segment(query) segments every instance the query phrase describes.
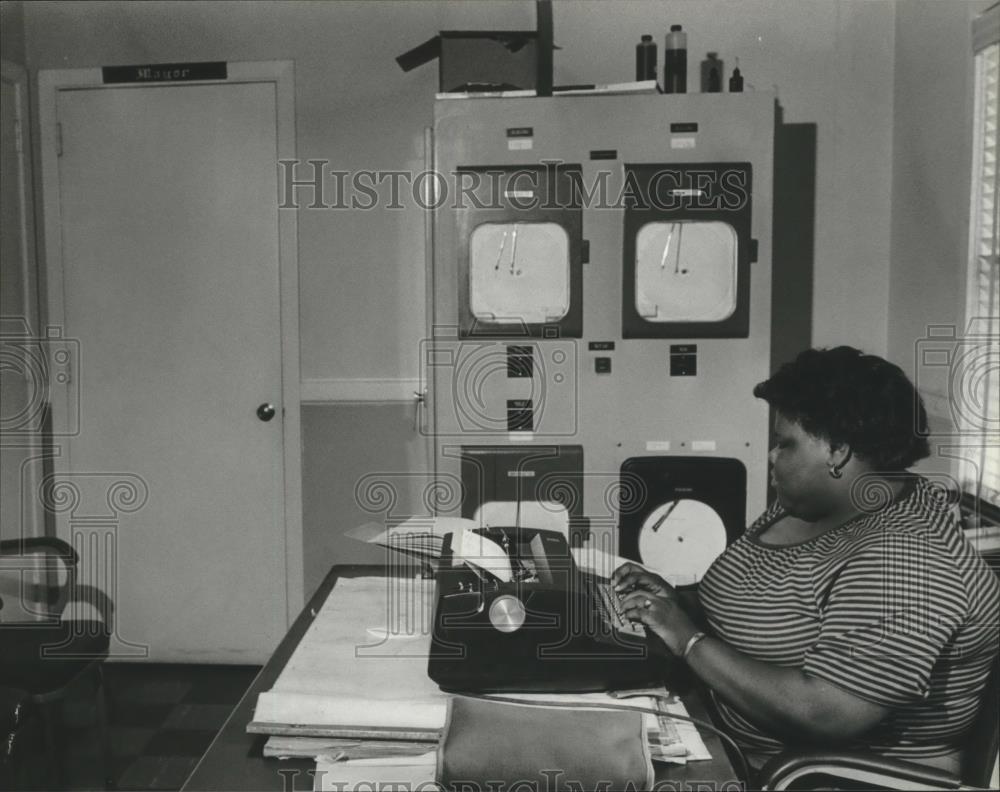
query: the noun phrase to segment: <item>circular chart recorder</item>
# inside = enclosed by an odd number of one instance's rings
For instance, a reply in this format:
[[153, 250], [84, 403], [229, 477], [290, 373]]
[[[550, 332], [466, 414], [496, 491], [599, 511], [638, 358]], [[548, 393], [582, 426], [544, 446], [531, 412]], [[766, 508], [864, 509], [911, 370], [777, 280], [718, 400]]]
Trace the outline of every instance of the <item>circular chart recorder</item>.
[[666, 502], [650, 512], [643, 523], [639, 533], [638, 548], [641, 562], [662, 576], [673, 585], [686, 585], [698, 583], [717, 556], [726, 548], [726, 530], [722, 519], [712, 507], [700, 501], [689, 499], [678, 499]]

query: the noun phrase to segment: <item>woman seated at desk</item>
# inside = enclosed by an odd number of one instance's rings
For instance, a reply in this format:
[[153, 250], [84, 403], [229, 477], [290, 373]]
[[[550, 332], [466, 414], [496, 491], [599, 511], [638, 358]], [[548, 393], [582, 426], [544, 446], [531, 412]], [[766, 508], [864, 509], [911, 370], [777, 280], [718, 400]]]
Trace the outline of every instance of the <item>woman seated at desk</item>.
[[897, 366], [849, 347], [807, 351], [753, 390], [774, 407], [776, 444], [769, 455], [777, 501], [716, 560], [701, 582], [697, 596], [710, 634], [704, 635], [675, 592], [664, 580], [628, 563], [616, 570], [615, 583], [625, 595], [626, 616], [647, 624], [712, 690], [723, 720], [754, 766], [786, 747], [860, 748], [958, 773], [962, 738], [975, 716], [989, 670], [998, 650], [1000, 583], [965, 538], [941, 492], [906, 469], [928, 454], [926, 412], [914, 388]]

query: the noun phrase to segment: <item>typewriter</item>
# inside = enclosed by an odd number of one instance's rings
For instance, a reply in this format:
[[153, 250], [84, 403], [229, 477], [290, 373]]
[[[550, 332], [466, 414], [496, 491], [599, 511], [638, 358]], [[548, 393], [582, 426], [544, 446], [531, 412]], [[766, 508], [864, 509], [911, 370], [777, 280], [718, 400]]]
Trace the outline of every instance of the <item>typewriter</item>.
[[553, 531], [520, 527], [489, 527], [474, 531], [503, 549], [510, 562], [510, 574], [506, 580], [455, 556], [451, 540], [446, 540], [436, 578], [436, 599], [428, 674], [443, 690], [490, 693], [545, 693], [602, 691], [663, 685], [679, 675], [681, 666], [657, 636], [626, 620], [620, 611], [620, 599], [608, 580], [577, 568], [564, 535]]

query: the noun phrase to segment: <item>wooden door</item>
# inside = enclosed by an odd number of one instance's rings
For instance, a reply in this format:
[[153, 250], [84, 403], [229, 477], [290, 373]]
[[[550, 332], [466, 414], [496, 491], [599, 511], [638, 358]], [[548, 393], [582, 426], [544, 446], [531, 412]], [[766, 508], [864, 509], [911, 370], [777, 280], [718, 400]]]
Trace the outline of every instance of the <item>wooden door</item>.
[[281, 242], [277, 179], [278, 109], [274, 82], [113, 86], [55, 91], [57, 206], [57, 236], [60, 283], [63, 342], [71, 353], [62, 415], [56, 414], [64, 449], [46, 496], [59, 517], [59, 531], [85, 553], [84, 569], [116, 601], [117, 653], [159, 661], [251, 663], [265, 660], [283, 635], [296, 604], [290, 601], [286, 567], [290, 566], [286, 500], [287, 454], [289, 432], [298, 440], [297, 405], [288, 411], [286, 378], [298, 378], [297, 360], [283, 360]]

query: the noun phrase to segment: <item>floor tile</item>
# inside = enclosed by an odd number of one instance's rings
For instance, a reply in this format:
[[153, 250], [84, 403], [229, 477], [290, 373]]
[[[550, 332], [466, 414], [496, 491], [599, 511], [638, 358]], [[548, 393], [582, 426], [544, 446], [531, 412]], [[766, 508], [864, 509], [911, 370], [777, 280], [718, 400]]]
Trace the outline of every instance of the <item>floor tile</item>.
[[96, 694], [91, 690], [87, 690], [78, 695], [70, 695], [58, 709], [63, 723], [74, 727], [87, 726], [96, 723], [97, 712], [96, 703]]
[[167, 790], [178, 790], [197, 764], [199, 757], [173, 756], [140, 756], [125, 771], [118, 782], [118, 789]]
[[116, 697], [113, 701], [113, 706], [110, 719], [113, 724], [127, 726], [140, 726], [159, 727], [169, 716], [175, 705], [171, 704], [154, 704], [142, 703]]
[[[112, 752], [110, 775], [121, 789], [154, 792], [179, 789], [259, 671], [258, 667], [242, 666], [109, 663], [104, 666], [109, 696], [110, 743]], [[67, 788], [80, 792], [102, 788], [99, 735], [96, 726], [93, 690], [81, 690], [69, 700], [64, 714], [63, 753]]]
[[144, 747], [143, 754], [147, 756], [192, 756], [200, 758], [216, 735], [216, 730], [205, 730], [201, 731], [187, 730], [162, 729], [155, 734]]
[[217, 732], [228, 718], [234, 708], [234, 704], [209, 704], [188, 703], [175, 706], [164, 722], [164, 727], [169, 729], [210, 730]]
[[[112, 769], [112, 777], [116, 783], [115, 788], [122, 790], [127, 790], [128, 788], [122, 786], [118, 783], [128, 769], [136, 760], [137, 756], [129, 756], [127, 757], [113, 757], [111, 765]], [[141, 786], [136, 788], [141, 790], [145, 786]]]
[[82, 742], [69, 743], [62, 755], [62, 769], [65, 785], [75, 790], [96, 790], [103, 789], [105, 772], [113, 778], [114, 769], [113, 765], [106, 768], [102, 765], [102, 754], [98, 739], [89, 739]]
[[152, 727], [115, 725], [110, 728], [110, 743], [113, 757], [133, 757], [143, 754], [145, 747], [153, 736], [157, 733], [157, 729]]
[[220, 669], [200, 676], [192, 681], [192, 686], [185, 698], [185, 702], [191, 702], [207, 704], [234, 703], [240, 699], [249, 687], [257, 673], [257, 669], [238, 671], [232, 671]]
[[92, 752], [100, 744], [100, 737], [99, 730], [95, 728], [79, 727], [67, 727], [63, 726], [59, 733], [59, 737], [65, 750], [70, 751], [83, 751]]
[[[120, 694], [126, 696], [132, 701], [149, 704], [174, 704], [182, 701], [191, 689], [191, 683], [182, 679], [154, 679], [146, 680], [138, 684], [129, 684]], [[117, 689], [115, 694], [119, 694]]]

